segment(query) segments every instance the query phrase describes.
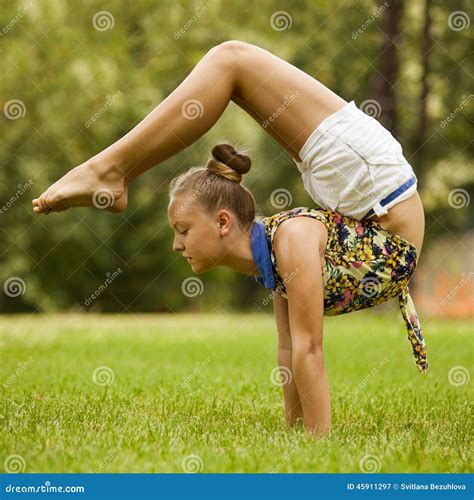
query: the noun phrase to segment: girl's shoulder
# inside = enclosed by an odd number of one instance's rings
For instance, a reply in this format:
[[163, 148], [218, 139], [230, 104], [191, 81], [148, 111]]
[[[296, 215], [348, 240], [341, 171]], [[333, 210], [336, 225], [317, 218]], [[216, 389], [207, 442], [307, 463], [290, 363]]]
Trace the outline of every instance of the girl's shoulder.
[[272, 215], [262, 218], [262, 222], [264, 223], [267, 233], [273, 238], [277, 228], [286, 220], [301, 216], [313, 218], [323, 223], [327, 227], [329, 227], [332, 211], [317, 208], [301, 207], [297, 207], [291, 209], [285, 210]]

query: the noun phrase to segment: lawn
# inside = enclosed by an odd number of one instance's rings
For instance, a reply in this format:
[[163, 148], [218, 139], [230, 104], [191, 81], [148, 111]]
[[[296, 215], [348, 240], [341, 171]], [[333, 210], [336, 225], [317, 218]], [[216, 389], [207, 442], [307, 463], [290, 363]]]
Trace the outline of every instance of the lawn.
[[0, 461], [2, 472], [335, 472], [472, 472], [471, 442], [472, 410], [469, 377], [472, 366], [472, 327], [468, 322], [421, 318], [427, 344], [430, 368], [425, 376], [416, 370], [401, 315], [396, 311], [376, 314], [366, 311], [325, 319], [325, 358], [332, 398], [333, 430], [330, 435], [317, 441], [301, 428], [285, 430], [281, 392], [276, 375], [276, 333], [273, 316], [264, 314], [72, 315], [0, 316], [1, 386], [0, 413], [1, 422]]

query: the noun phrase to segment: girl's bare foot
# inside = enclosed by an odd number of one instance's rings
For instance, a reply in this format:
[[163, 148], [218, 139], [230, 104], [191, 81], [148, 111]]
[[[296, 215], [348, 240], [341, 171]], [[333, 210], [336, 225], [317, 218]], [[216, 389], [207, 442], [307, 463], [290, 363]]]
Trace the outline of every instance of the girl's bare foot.
[[33, 210], [36, 213], [60, 212], [72, 207], [87, 207], [92, 206], [112, 212], [121, 212], [126, 208], [128, 201], [128, 181], [118, 169], [110, 167], [101, 166], [97, 163], [90, 161], [75, 167], [47, 189], [39, 198], [32, 200]]

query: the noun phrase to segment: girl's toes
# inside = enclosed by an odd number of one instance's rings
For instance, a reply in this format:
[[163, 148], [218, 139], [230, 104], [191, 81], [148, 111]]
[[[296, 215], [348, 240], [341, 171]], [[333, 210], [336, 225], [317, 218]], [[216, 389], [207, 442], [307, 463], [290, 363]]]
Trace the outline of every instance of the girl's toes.
[[44, 199], [45, 198], [41, 197], [38, 200], [38, 206], [41, 212], [45, 211], [44, 210]]
[[50, 206], [50, 201], [49, 199], [50, 197], [46, 195], [41, 200], [41, 207], [43, 211], [46, 211]]

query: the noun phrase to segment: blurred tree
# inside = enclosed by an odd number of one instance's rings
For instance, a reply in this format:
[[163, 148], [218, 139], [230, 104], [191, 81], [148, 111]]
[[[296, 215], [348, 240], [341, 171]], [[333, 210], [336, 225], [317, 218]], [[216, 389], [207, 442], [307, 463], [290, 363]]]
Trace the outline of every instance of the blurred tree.
[[[0, 103], [1, 107], [0, 190], [0, 283], [3, 288], [10, 278], [20, 278], [26, 285], [18, 292], [0, 294], [0, 312], [72, 310], [131, 311], [206, 310], [261, 307], [267, 294], [252, 278], [220, 269], [200, 276], [204, 293], [189, 298], [180, 291], [184, 279], [193, 275], [185, 261], [171, 251], [172, 233], [166, 220], [167, 188], [172, 177], [194, 165], [205, 164], [213, 144], [224, 139], [248, 150], [254, 164], [245, 181], [256, 196], [260, 213], [267, 215], [291, 206], [315, 204], [302, 187], [301, 177], [292, 160], [258, 124], [232, 103], [213, 129], [193, 145], [137, 179], [130, 188], [130, 205], [125, 213], [117, 215], [90, 209], [76, 209], [46, 217], [33, 215], [30, 202], [60, 176], [123, 136], [175, 89], [209, 48], [228, 39], [240, 39], [262, 46], [304, 70], [345, 98], [359, 104], [373, 95], [377, 67], [387, 80], [376, 85], [389, 102], [381, 107], [388, 110], [407, 155], [419, 174], [417, 152], [421, 126], [425, 131], [422, 169], [428, 174], [420, 186], [427, 211], [433, 220], [428, 238], [437, 231], [460, 230], [469, 225], [469, 206], [456, 210], [447, 203], [450, 190], [461, 187], [472, 194], [472, 101], [467, 60], [473, 44], [465, 25], [473, 18], [471, 2], [426, 3], [422, 0], [404, 3], [387, 2], [391, 8], [376, 16], [382, 5], [369, 0], [350, 2], [344, 0], [290, 1], [225, 2], [221, 0], [205, 3], [192, 0], [164, 3], [153, 0], [128, 0], [118, 3], [101, 1], [11, 0], [0, 4]], [[426, 44], [432, 35], [429, 61], [420, 58], [424, 22]], [[287, 204], [279, 205], [272, 194], [283, 187], [290, 193]], [[461, 10], [460, 23], [452, 23], [452, 14]], [[427, 115], [420, 120], [420, 95]], [[276, 15], [286, 22], [275, 23]]]

